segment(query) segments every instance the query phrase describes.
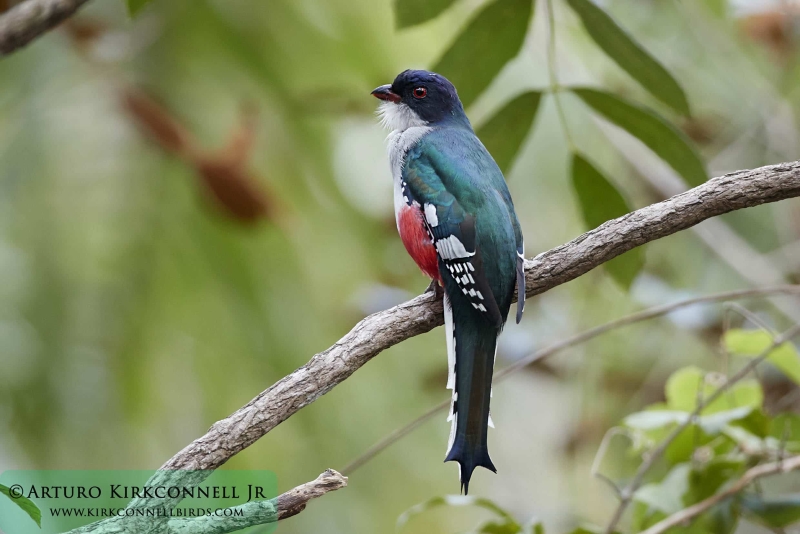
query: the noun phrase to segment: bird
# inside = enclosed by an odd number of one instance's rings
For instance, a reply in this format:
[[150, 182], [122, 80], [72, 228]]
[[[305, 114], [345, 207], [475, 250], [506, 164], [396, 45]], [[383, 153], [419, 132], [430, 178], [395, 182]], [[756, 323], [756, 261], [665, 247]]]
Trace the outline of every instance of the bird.
[[512, 200], [502, 172], [474, 131], [453, 84], [442, 75], [424, 70], [404, 70], [391, 83], [376, 88], [370, 93], [381, 101], [377, 111], [382, 123], [390, 132], [387, 138], [388, 157], [393, 180], [395, 217], [399, 235], [407, 251], [422, 272], [432, 279], [431, 288], [443, 299], [448, 367], [447, 389], [453, 390], [448, 418], [451, 428], [445, 461], [458, 462], [461, 490], [466, 496], [473, 471], [479, 466], [497, 472], [488, 452], [487, 437], [489, 427], [494, 427], [490, 412], [493, 373], [498, 337], [506, 322], [515, 291], [518, 296], [516, 320], [521, 320], [525, 302], [524, 241]]

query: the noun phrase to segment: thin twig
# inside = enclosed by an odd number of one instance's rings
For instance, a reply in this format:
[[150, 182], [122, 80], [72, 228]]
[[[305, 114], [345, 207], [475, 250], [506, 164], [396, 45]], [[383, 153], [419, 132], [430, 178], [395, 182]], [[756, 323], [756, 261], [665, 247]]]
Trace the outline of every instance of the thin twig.
[[628, 440], [632, 441], [630, 430], [624, 427], [613, 427], [605, 434], [603, 438], [593, 461], [591, 468], [591, 475], [596, 478], [604, 482], [608, 485], [619, 495], [621, 490], [617, 484], [612, 479], [601, 472], [602, 462], [606, 455], [612, 439], [617, 436], [625, 436]]
[[625, 511], [632, 500], [634, 494], [640, 487], [646, 474], [655, 463], [662, 457], [666, 450], [682, 431], [687, 428], [702, 411], [721, 396], [733, 385], [748, 375], [754, 368], [765, 360], [770, 355], [772, 351], [792, 338], [800, 331], [800, 322], [782, 334], [773, 338], [771, 345], [731, 377], [718, 389], [701, 402], [687, 419], [682, 423], [677, 425], [652, 453], [648, 455], [639, 467], [630, 483], [622, 490], [620, 502], [605, 530], [606, 534], [610, 534], [614, 532]]
[[685, 524], [692, 519], [700, 515], [723, 500], [740, 492], [757, 479], [768, 476], [786, 473], [800, 468], [800, 456], [794, 456], [783, 460], [757, 466], [750, 469], [739, 479], [727, 489], [693, 505], [671, 515], [640, 533], [641, 534], [660, 534], [673, 527]]
[[746, 320], [751, 322], [752, 324], [774, 336], [775, 332], [773, 328], [768, 325], [768, 324], [755, 314], [746, 308], [734, 302], [726, 303], [723, 306], [728, 310], [738, 314]]
[[[514, 373], [535, 362], [541, 361], [563, 350], [580, 344], [615, 329], [668, 314], [680, 308], [698, 304], [705, 304], [729, 300], [776, 294], [800, 294], [800, 285], [783, 285], [778, 286], [731, 291], [727, 292], [691, 298], [668, 304], [655, 306], [590, 329], [556, 343], [522, 358], [508, 367], [496, 373], [494, 383], [498, 384]], [[368, 462], [384, 450], [407, 435], [442, 411], [449, 407], [450, 400], [446, 400], [430, 408], [422, 415], [382, 439], [342, 469], [342, 473], [350, 474]]]

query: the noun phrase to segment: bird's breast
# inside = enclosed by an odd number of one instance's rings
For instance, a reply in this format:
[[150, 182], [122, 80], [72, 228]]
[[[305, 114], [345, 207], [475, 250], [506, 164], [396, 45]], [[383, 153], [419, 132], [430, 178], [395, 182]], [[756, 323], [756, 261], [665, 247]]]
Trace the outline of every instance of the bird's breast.
[[423, 214], [418, 203], [414, 202], [410, 205], [404, 205], [396, 213], [397, 224], [400, 237], [408, 253], [425, 275], [441, 282], [441, 277], [439, 270], [437, 253], [424, 221]]
[[432, 128], [425, 126], [415, 126], [402, 130], [395, 130], [387, 137], [388, 151], [394, 185], [394, 204], [397, 228], [406, 250], [424, 274], [433, 279], [441, 280], [438, 268], [438, 260], [435, 247], [426, 227], [420, 203], [413, 198], [413, 194], [404, 180], [403, 173], [406, 157], [408, 153]]

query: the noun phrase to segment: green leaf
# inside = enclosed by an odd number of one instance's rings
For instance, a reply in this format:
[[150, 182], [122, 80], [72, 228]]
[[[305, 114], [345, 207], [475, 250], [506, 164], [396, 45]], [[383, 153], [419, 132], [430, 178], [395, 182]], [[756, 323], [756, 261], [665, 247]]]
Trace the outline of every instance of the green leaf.
[[598, 46], [615, 62], [654, 96], [684, 116], [690, 114], [689, 104], [682, 88], [667, 70], [645, 50], [600, 7], [590, 0], [567, 0], [567, 2], [580, 18], [588, 33]]
[[779, 448], [783, 443], [786, 450], [796, 453], [800, 451], [800, 415], [792, 413], [782, 413], [773, 418], [770, 424], [768, 434], [779, 443]]
[[21, 509], [41, 528], [41, 512], [37, 505], [27, 498], [23, 496], [17, 497], [12, 497], [10, 489], [6, 486], [0, 484], [0, 494], [5, 495]]
[[647, 410], [629, 415], [624, 420], [625, 425], [635, 429], [644, 430], [651, 430], [673, 424], [679, 424], [685, 422], [688, 417], [687, 412], [674, 410]]
[[741, 428], [753, 435], [759, 438], [764, 438], [768, 436], [771, 422], [769, 418], [760, 410], [751, 410], [749, 414], [745, 417], [732, 422], [731, 425]]
[[698, 423], [707, 434], [716, 434], [724, 430], [726, 426], [734, 422], [747, 418], [754, 410], [754, 406], [742, 406], [728, 410], [722, 411], [699, 417]]
[[636, 491], [633, 496], [634, 500], [646, 504], [653, 509], [668, 514], [674, 513], [684, 508], [683, 495], [689, 490], [689, 475], [692, 467], [687, 463], [675, 466], [660, 483], [651, 483], [643, 486]]
[[[728, 351], [735, 355], [756, 357], [768, 349], [772, 344], [773, 340], [771, 334], [762, 330], [751, 330], [731, 329], [724, 334], [723, 341]], [[767, 360], [797, 384], [800, 384], [800, 356], [795, 347], [790, 341], [772, 350]]]
[[738, 456], [733, 458], [721, 457], [713, 458], [704, 465], [693, 468], [689, 476], [689, 487], [684, 496], [684, 506], [688, 506], [701, 501], [715, 494], [726, 482], [738, 478], [745, 467], [745, 461], [742, 457]]
[[684, 529], [683, 533], [674, 529], [670, 529], [671, 534], [731, 534], [735, 532], [739, 523], [740, 513], [740, 508], [737, 499], [730, 497], [724, 499], [704, 514], [688, 528], [692, 528], [691, 533]]
[[[584, 157], [576, 153], [572, 160], [572, 184], [578, 199], [584, 221], [588, 228], [594, 228], [607, 221], [624, 215], [631, 211], [624, 198], [612, 183]], [[628, 289], [644, 264], [644, 253], [642, 248], [635, 248], [604, 264], [606, 270], [623, 288]]]
[[[508, 526], [504, 528], [513, 528], [517, 530], [508, 531], [512, 533], [522, 532], [522, 528], [509, 513], [489, 499], [470, 496], [451, 496], [435, 497], [412, 507], [401, 514], [397, 520], [396, 527], [398, 531], [413, 517], [437, 507], [446, 506], [453, 506], [457, 507], [466, 506], [475, 506], [486, 509], [492, 512], [502, 520], [502, 524]], [[500, 523], [490, 523], [487, 525], [496, 525]]]
[[[698, 398], [707, 399], [717, 390], [722, 380], [716, 379], [707, 380], [705, 371], [693, 366], [689, 366], [678, 370], [670, 376], [665, 387], [667, 404], [670, 409], [691, 412], [697, 407]], [[714, 414], [744, 407], [755, 409], [760, 409], [763, 402], [763, 394], [760, 386], [757, 381], [752, 380], [743, 380], [735, 384], [717, 399], [703, 409], [702, 415]], [[746, 412], [742, 417], [747, 416]]]
[[541, 97], [541, 92], [531, 91], [517, 97], [506, 105], [478, 129], [477, 135], [493, 157], [504, 174], [509, 171], [516, 155], [530, 130], [538, 109]]
[[461, 100], [465, 107], [470, 105], [489, 85], [505, 64], [517, 55], [523, 44], [533, 10], [533, 2], [529, 0], [495, 0], [479, 11], [437, 63], [433, 70], [448, 78], [457, 88]]
[[745, 450], [778, 451], [777, 442], [773, 438], [769, 437], [762, 439], [757, 436], [746, 429], [742, 427], [734, 425], [728, 425], [723, 430], [723, 434], [729, 438], [741, 448]]
[[395, 17], [395, 24], [397, 29], [401, 29], [414, 26], [423, 23], [436, 17], [446, 10], [455, 0], [395, 0], [393, 5]]
[[743, 494], [740, 498], [741, 503], [744, 509], [761, 522], [773, 528], [783, 528], [800, 521], [800, 494], [787, 495], [775, 498], [766, 498], [756, 495]]
[[[624, 420], [625, 425], [634, 429], [647, 431], [673, 425], [682, 424], [688, 420], [690, 414], [688, 410], [647, 410], [628, 415]], [[735, 422], [744, 421], [751, 417], [754, 412], [754, 406], [741, 406], [730, 410], [720, 411], [698, 417], [697, 423], [708, 435], [715, 435], [725, 430], [726, 426]]]
[[126, 0], [127, 7], [129, 15], [132, 18], [139, 14], [152, 0]]
[[[672, 443], [667, 448], [664, 454], [665, 459], [669, 465], [676, 465], [686, 462], [691, 462], [698, 447], [706, 446], [715, 438], [705, 433], [700, 425], [689, 424], [677, 435]], [[665, 438], [672, 429], [664, 429], [661, 438], [659, 442]]]
[[571, 90], [588, 105], [611, 122], [624, 129], [643, 143], [668, 164], [693, 187], [704, 183], [707, 179], [707, 174], [702, 160], [693, 147], [690, 140], [680, 131], [652, 110], [633, 103], [605, 91], [586, 88], [575, 88]]
[[696, 406], [698, 391], [702, 386], [704, 382], [705, 374], [702, 370], [694, 366], [687, 366], [676, 371], [670, 376], [665, 385], [665, 392], [668, 406], [672, 408], [686, 412], [690, 412], [694, 410]]

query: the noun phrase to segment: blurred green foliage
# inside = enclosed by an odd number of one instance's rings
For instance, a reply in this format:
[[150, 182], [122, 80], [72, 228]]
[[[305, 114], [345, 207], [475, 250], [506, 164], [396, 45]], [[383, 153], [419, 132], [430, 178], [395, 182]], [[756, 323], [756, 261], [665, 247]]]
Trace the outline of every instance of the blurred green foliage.
[[[484, 140], [504, 167], [531, 255], [562, 244], [612, 214], [593, 215], [597, 206], [639, 208], [661, 199], [652, 182], [664, 171], [694, 186], [710, 175], [798, 158], [799, 67], [795, 34], [786, 30], [796, 18], [764, 2], [602, 2], [605, 18], [585, 2], [553, 0], [555, 26], [548, 29], [547, 3], [510, 0], [441, 2], [352, 0], [158, 0], [147, 2], [93, 2], [67, 25], [0, 63], [0, 450], [0, 468], [154, 468], [252, 397], [340, 338], [360, 317], [419, 293], [426, 285], [395, 235], [389, 169], [369, 90], [411, 67], [436, 67], [455, 81]], [[720, 337], [728, 324], [721, 306], [691, 309], [604, 336], [515, 377], [494, 392], [491, 451], [500, 474], [476, 473], [472, 490], [508, 511], [506, 516], [475, 507], [437, 507], [413, 519], [413, 532], [451, 532], [482, 524], [485, 532], [514, 532], [515, 527], [564, 533], [585, 522], [602, 526], [617, 503], [611, 490], [588, 475], [604, 433], [621, 419], [640, 437], [637, 454], [663, 437], [689, 407], [706, 372], [744, 365], [748, 358], [721, 358]], [[338, 468], [445, 396], [446, 355], [438, 330], [393, 348], [231, 461], [230, 468], [274, 469], [282, 490], [312, 479], [327, 467]], [[602, 269], [532, 300], [522, 325], [509, 325], [501, 338], [498, 368], [576, 331], [679, 296], [741, 287], [747, 282], [697, 234], [688, 231], [645, 247], [619, 285]], [[647, 481], [623, 530], [650, 523], [667, 512], [650, 506], [692, 502], [749, 465], [734, 449], [743, 442], [793, 452], [798, 442], [794, 378], [781, 358], [735, 390], [738, 405], [720, 404], [677, 438]], [[279, 528], [287, 532], [389, 532], [400, 514], [415, 504], [459, 490], [454, 467], [442, 464], [448, 428], [443, 420], [424, 426], [353, 474], [348, 488], [321, 499]], [[721, 218], [738, 239], [727, 243], [744, 263], [759, 254], [788, 281], [798, 277], [798, 203], [786, 201]], [[739, 512], [755, 522], [770, 514], [793, 522], [792, 480], [765, 481], [766, 497], [747, 505], [748, 495], [702, 519], [705, 531], [726, 532]], [[626, 480], [640, 461], [628, 443], [608, 450], [603, 466], [615, 480]], [[236, 195], [251, 188], [265, 194], [270, 206], [256, 223], [237, 218]], [[153, 130], [172, 121], [191, 134], [191, 151], [174, 151]], [[576, 152], [601, 170], [575, 195], [570, 162]], [[128, 89], [148, 94], [164, 113], [134, 115], [122, 103]], [[761, 299], [747, 306], [778, 331], [793, 321]], [[236, 137], [244, 109], [254, 128], [252, 138]], [[548, 68], [549, 30], [554, 38], [554, 83]], [[652, 176], [630, 168], [629, 160], [644, 161]], [[711, 451], [710, 459], [695, 463], [697, 450]]]

